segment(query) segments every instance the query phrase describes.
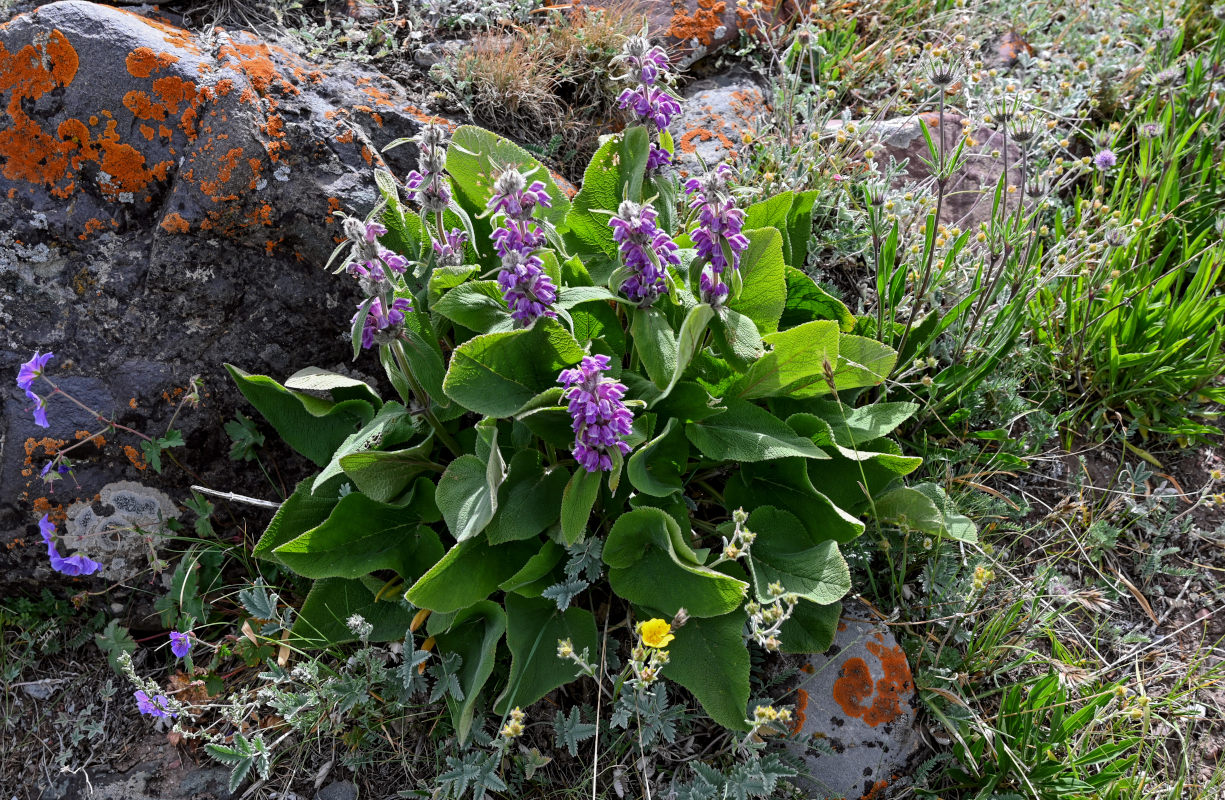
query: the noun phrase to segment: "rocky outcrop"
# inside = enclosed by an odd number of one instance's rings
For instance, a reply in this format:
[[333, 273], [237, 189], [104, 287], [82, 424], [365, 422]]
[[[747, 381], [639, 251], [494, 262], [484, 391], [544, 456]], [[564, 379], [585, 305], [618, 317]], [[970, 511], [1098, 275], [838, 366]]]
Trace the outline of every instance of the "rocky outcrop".
[[[46, 512], [66, 530], [74, 503], [92, 504], [94, 518], [104, 519], [120, 511], [101, 491], [118, 480], [159, 488], [181, 503], [191, 481], [274, 499], [278, 491], [254, 469], [234, 469], [221, 428], [239, 403], [220, 365], [229, 360], [251, 371], [286, 376], [307, 363], [337, 367], [348, 362], [343, 328], [358, 300], [350, 283], [321, 269], [339, 234], [332, 212], [366, 213], [376, 202], [371, 169], [383, 165], [401, 177], [417, 155], [411, 145], [380, 155], [381, 148], [396, 138], [415, 135], [425, 117], [402, 89], [377, 72], [310, 64], [283, 47], [238, 30], [206, 36], [117, 8], [70, 0], [39, 7], [0, 26], [0, 251], [0, 542], [0, 566], [6, 582], [37, 581], [49, 576], [33, 522]], [[173, 424], [186, 435], [186, 448], [176, 451], [188, 473], [174, 464], [158, 477], [127, 434], [108, 435], [105, 445], [80, 447], [75, 480], [65, 477], [50, 494], [37, 475], [49, 455], [102, 425], [63, 398], [51, 400], [49, 429], [35, 427], [24, 395], [12, 383], [17, 369], [37, 348], [57, 353], [48, 373], [67, 390], [107, 417], [156, 436], [163, 433], [192, 375], [204, 378], [201, 409], [182, 408]]]
[[745, 147], [744, 138], [753, 136], [770, 110], [762, 91], [749, 76], [739, 73], [696, 81], [685, 89], [681, 113], [673, 124], [677, 155], [675, 164], [682, 175], [701, 174], [703, 164], [710, 168], [722, 161], [733, 161]]

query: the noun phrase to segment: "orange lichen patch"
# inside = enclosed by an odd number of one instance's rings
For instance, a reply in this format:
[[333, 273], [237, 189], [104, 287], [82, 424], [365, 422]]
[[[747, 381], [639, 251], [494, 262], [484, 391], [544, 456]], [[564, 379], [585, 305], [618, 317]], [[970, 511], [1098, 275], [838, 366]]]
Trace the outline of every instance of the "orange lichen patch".
[[59, 30], [53, 30], [45, 41], [28, 45], [12, 54], [0, 43], [0, 93], [9, 92], [9, 99], [4, 109], [9, 119], [7, 125], [0, 125], [0, 173], [10, 180], [17, 180], [54, 187], [65, 177], [69, 162], [64, 144], [43, 130], [23, 109], [23, 102], [36, 100], [48, 92], [72, 83], [79, 65], [77, 54], [66, 37]]
[[844, 662], [840, 676], [835, 682], [833, 690], [834, 699], [848, 716], [862, 718], [865, 723], [872, 727], [894, 721], [902, 715], [901, 703], [903, 694], [909, 692], [913, 684], [908, 664], [900, 647], [887, 648], [878, 642], [867, 642], [865, 647], [880, 660], [884, 676], [873, 684], [867, 664], [862, 658], [853, 657]]
[[300, 91], [279, 72], [271, 57], [271, 50], [266, 43], [247, 43], [231, 42], [218, 50], [218, 60], [227, 59], [231, 61], [233, 66], [245, 74], [256, 91], [263, 96], [274, 87], [291, 94], [296, 94]]
[[[96, 448], [100, 449], [106, 444], [106, 440], [104, 436], [100, 434], [91, 434], [91, 432], [84, 430], [79, 430], [74, 433], [75, 439], [79, 441], [83, 439], [91, 438]], [[132, 407], [135, 408], [134, 404]], [[134, 398], [132, 402], [134, 403]]]
[[130, 445], [126, 445], [122, 448], [124, 453], [132, 465], [141, 471], [147, 470], [147, 465], [138, 450]]
[[221, 192], [225, 185], [229, 182], [243, 152], [241, 148], [232, 148], [220, 159], [217, 175], [215, 180], [200, 182], [200, 187], [213, 201], [218, 202], [237, 199], [237, 195], [231, 193], [223, 196]]
[[697, 147], [695, 140], [704, 142], [717, 138], [724, 147], [730, 152], [735, 152], [736, 147], [730, 138], [721, 132], [715, 132], [703, 127], [697, 127], [685, 133], [677, 142], [677, 148], [686, 153], [693, 153]]
[[694, 39], [705, 46], [713, 45], [717, 29], [725, 25], [722, 17], [727, 7], [725, 0], [698, 0], [692, 13], [688, 13], [684, 0], [674, 0], [674, 12], [668, 31], [669, 35], [679, 40], [686, 41]]
[[160, 125], [158, 129], [158, 135], [164, 139], [168, 140], [172, 138], [173, 132], [170, 128], [165, 125]]
[[44, 455], [51, 456], [58, 452], [67, 442], [67, 440], [48, 437], [44, 437], [37, 440], [31, 437], [26, 439], [23, 445], [26, 457], [23, 463], [28, 466], [33, 463], [35, 452], [41, 448]]
[[882, 796], [882, 792], [889, 786], [889, 781], [882, 779], [875, 782], [868, 792], [860, 796], [860, 800], [875, 800]]
[[193, 54], [197, 54], [201, 52], [192, 34], [186, 30], [175, 25], [157, 19], [153, 17], [147, 17], [129, 10], [117, 7], [110, 7], [108, 11], [121, 12], [137, 19], [141, 22], [152, 27], [162, 34], [164, 41], [175, 49], [185, 50]]
[[96, 218], [92, 218], [86, 221], [83, 232], [77, 236], [79, 240], [84, 241], [90, 236], [105, 229], [105, 223]]
[[44, 515], [48, 516], [51, 521], [55, 523], [61, 523], [67, 519], [66, 511], [62, 505], [58, 504], [53, 504], [48, 498], [40, 497], [33, 500], [32, 505], [32, 510], [34, 515], [40, 517]]
[[137, 409], [137, 402], [135, 397], [129, 399], [128, 404], [131, 409]]
[[138, 47], [129, 54], [126, 59], [126, 65], [129, 73], [134, 77], [147, 78], [154, 72], [177, 62], [179, 58], [172, 54], [164, 52], [156, 53], [149, 47]]
[[806, 711], [809, 700], [809, 695], [804, 689], [796, 689], [796, 702], [793, 714], [793, 721], [790, 729], [793, 736], [800, 733], [806, 721]]
[[361, 149], [361, 156], [365, 162], [370, 166], [373, 162], [373, 157], [371, 152], [368, 146], [363, 145]]
[[815, 673], [815, 667], [810, 663], [804, 663], [799, 669], [800, 671], [810, 675]]
[[452, 133], [459, 126], [454, 122], [444, 118], [428, 114], [414, 105], [407, 105], [402, 109], [421, 124], [433, 124], [442, 126]]
[[352, 143], [354, 140], [354, 132], [350, 129], [336, 137], [336, 141], [340, 143]]
[[[190, 226], [189, 222], [176, 212], [171, 212], [165, 215], [160, 225], [161, 228], [169, 233], [180, 234], [186, 233], [190, 230]], [[134, 399], [131, 406], [135, 408]]]
[[152, 127], [142, 124], [138, 126], [141, 133], [148, 141], [152, 141], [156, 134], [156, 131]]

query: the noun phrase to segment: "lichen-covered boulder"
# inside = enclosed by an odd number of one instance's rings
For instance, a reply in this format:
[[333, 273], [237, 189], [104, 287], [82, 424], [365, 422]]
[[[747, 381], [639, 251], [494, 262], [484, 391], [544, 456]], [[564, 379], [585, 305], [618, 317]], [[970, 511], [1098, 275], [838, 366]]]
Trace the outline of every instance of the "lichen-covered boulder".
[[686, 88], [681, 113], [673, 123], [677, 169], [683, 175], [701, 173], [702, 164], [712, 167], [722, 161], [733, 161], [745, 147], [744, 138], [753, 136], [771, 110], [762, 91], [747, 75], [733, 74], [697, 81]]
[[861, 604], [850, 604], [841, 616], [832, 646], [827, 653], [806, 658], [800, 669], [800, 680], [783, 702], [793, 705], [794, 747], [804, 757], [808, 770], [799, 779], [813, 798], [824, 800], [856, 800], [883, 797], [886, 789], [903, 782], [921, 741], [915, 726], [915, 684], [905, 655], [890, 631]]
[[[208, 38], [125, 10], [77, 0], [65, 0], [20, 16], [0, 27], [0, 197], [12, 202], [20, 228], [22, 213], [41, 212], [51, 234], [87, 240], [100, 233], [146, 226], [151, 219], [168, 234], [200, 233], [235, 239], [242, 243], [315, 261], [331, 249], [330, 213], [345, 207], [368, 208], [375, 200], [368, 168], [383, 162], [379, 149], [394, 138], [415, 134], [422, 116], [395, 84], [381, 75], [348, 68], [323, 69], [247, 32], [219, 30]], [[398, 154], [402, 164], [412, 155], [408, 147]]]
[[[264, 457], [270, 480], [254, 464], [232, 464], [222, 426], [243, 403], [222, 369], [223, 362], [284, 378], [306, 364], [345, 369], [350, 359], [345, 327], [359, 300], [351, 281], [322, 269], [340, 231], [332, 212], [367, 213], [376, 201], [372, 169], [383, 164], [401, 178], [417, 157], [411, 144], [380, 155], [386, 143], [416, 134], [425, 116], [398, 85], [380, 74], [351, 67], [317, 66], [247, 32], [219, 30], [208, 36], [112, 7], [71, 0], [43, 5], [0, 26], [0, 283], [0, 544], [0, 586], [37, 585], [52, 577], [34, 523], [46, 513], [63, 534], [78, 535], [68, 510], [90, 505], [98, 517], [115, 513], [102, 496], [105, 486], [127, 480], [162, 492], [181, 505], [191, 482], [274, 500], [291, 490], [300, 466], [270, 437]], [[186, 441], [158, 476], [131, 434], [117, 432], [72, 451], [77, 470], [49, 488], [38, 477], [49, 456], [105, 426], [61, 396], [49, 401], [50, 429], [35, 427], [26, 397], [14, 384], [18, 366], [37, 349], [57, 353], [47, 372], [61, 387], [106, 417], [152, 436], [161, 436], [172, 419]], [[259, 529], [258, 510], [218, 503], [228, 525]], [[178, 407], [194, 374], [203, 378], [200, 408]], [[367, 361], [358, 366], [369, 379], [379, 368]], [[90, 541], [62, 544], [88, 553]]]

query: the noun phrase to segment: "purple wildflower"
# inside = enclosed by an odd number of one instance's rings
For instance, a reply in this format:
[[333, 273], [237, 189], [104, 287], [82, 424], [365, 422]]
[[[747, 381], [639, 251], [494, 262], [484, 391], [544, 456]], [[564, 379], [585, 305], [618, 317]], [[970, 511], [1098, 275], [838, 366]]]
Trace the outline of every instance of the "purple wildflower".
[[446, 266], [457, 266], [463, 263], [465, 253], [464, 246], [467, 241], [467, 233], [461, 229], [452, 229], [444, 235], [444, 242], [433, 241], [433, 247], [439, 264]]
[[140, 713], [154, 717], [169, 718], [178, 716], [169, 710], [169, 702], [165, 695], [158, 694], [151, 698], [142, 690], [138, 690], [134, 694]]
[[31, 359], [20, 366], [16, 385], [25, 392], [27, 397], [32, 400], [37, 400], [37, 395], [32, 392], [33, 382], [41, 375], [47, 364], [54, 356], [51, 351], [41, 355], [37, 350]]
[[[411, 303], [407, 298], [398, 298], [393, 301], [389, 310], [385, 313], [383, 307], [383, 301], [376, 297], [367, 312], [364, 322], [362, 336], [362, 346], [365, 350], [373, 347], [376, 341], [376, 335], [389, 329], [398, 328], [405, 321], [405, 312], [413, 311]], [[351, 324], [357, 322], [357, 314], [351, 320]]]
[[515, 221], [525, 221], [531, 218], [536, 206], [551, 207], [551, 200], [542, 181], [537, 180], [528, 185], [526, 176], [513, 169], [509, 169], [502, 172], [494, 183], [492, 195], [487, 205], [489, 213], [494, 214], [500, 213]]
[[79, 553], [68, 558], [64, 558], [60, 555], [52, 537], [56, 531], [55, 525], [49, 521], [49, 515], [44, 515], [39, 521], [40, 534], [47, 548], [52, 569], [63, 574], [70, 576], [90, 575], [101, 569], [102, 565], [98, 562], [92, 560]]
[[666, 129], [673, 118], [681, 112], [681, 107], [678, 101], [663, 89], [654, 86], [640, 85], [622, 91], [618, 99], [618, 107], [624, 109], [630, 108], [640, 121], [653, 123], [660, 130]]
[[656, 226], [657, 211], [650, 205], [639, 205], [630, 201], [623, 201], [609, 224], [613, 229], [613, 238], [619, 245], [623, 261], [630, 274], [620, 287], [629, 299], [648, 307], [662, 294], [667, 293], [666, 265], [679, 266], [680, 262], [677, 246], [667, 234]]
[[498, 282], [513, 319], [522, 326], [527, 326], [540, 317], [556, 317], [556, 313], [549, 307], [557, 300], [557, 290], [549, 277], [543, 270], [543, 261], [531, 252], [509, 251], [502, 257], [502, 268], [498, 277]]
[[414, 199], [426, 213], [440, 213], [448, 207], [451, 201], [451, 194], [445, 173], [447, 137], [445, 129], [438, 125], [427, 125], [422, 130], [417, 142], [419, 152], [418, 169], [410, 172], [406, 177], [406, 188], [414, 192]]
[[672, 154], [668, 151], [656, 143], [652, 142], [649, 150], [646, 167], [646, 171], [650, 174], [656, 174], [662, 171], [666, 167], [672, 165]]
[[387, 229], [378, 222], [363, 223], [355, 218], [346, 218], [344, 225], [344, 231], [353, 244], [353, 261], [347, 265], [347, 271], [370, 283], [371, 293], [377, 290], [377, 285], [387, 280], [386, 268], [397, 274], [402, 274], [407, 270], [408, 262], [406, 258], [380, 246], [377, 237], [387, 234]]
[[503, 264], [497, 280], [512, 316], [518, 325], [526, 327], [539, 317], [555, 317], [556, 313], [549, 307], [557, 300], [557, 290], [551, 279], [543, 270], [543, 261], [534, 252], [547, 242], [540, 225], [531, 219], [536, 206], [550, 207], [551, 203], [542, 181], [535, 181], [529, 186], [524, 175], [512, 169], [504, 171], [494, 183], [494, 190], [487, 207], [490, 214], [503, 214], [505, 218], [491, 237]]
[[190, 650], [192, 644], [190, 636], [190, 631], [186, 633], [182, 633], [177, 631], [171, 631], [169, 635], [171, 650], [174, 655], [179, 658], [183, 658], [187, 656]]
[[[697, 210], [698, 227], [691, 233], [698, 256], [706, 260], [712, 273], [707, 280], [705, 269], [702, 276], [703, 300], [717, 306], [725, 300], [728, 294], [723, 275], [726, 270], [736, 271], [739, 267], [740, 255], [748, 247], [749, 241], [742, 233], [745, 212], [737, 207], [729, 185], [732, 169], [724, 162], [702, 178], [692, 178], [685, 183], [685, 191], [692, 196], [689, 206]], [[719, 284], [724, 284], [722, 290], [718, 290]]]
[[1115, 166], [1117, 162], [1116, 154], [1111, 149], [1103, 149], [1094, 156], [1093, 162], [1098, 169], [1105, 171]]
[[587, 472], [610, 471], [613, 465], [610, 453], [617, 451], [622, 456], [627, 455], [631, 449], [621, 438], [632, 432], [632, 414], [622, 401], [626, 386], [601, 374], [609, 367], [609, 356], [596, 354], [584, 357], [578, 367], [561, 371], [558, 381], [567, 387], [562, 396], [570, 401], [568, 408], [576, 438], [572, 454]]

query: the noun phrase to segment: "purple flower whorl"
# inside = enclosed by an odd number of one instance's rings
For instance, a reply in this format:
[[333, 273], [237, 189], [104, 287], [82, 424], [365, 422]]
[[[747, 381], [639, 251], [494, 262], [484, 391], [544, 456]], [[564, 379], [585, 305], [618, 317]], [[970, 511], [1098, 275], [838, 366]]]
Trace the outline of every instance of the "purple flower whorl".
[[[613, 64], [624, 63], [630, 70], [618, 79], [634, 81], [636, 85], [624, 89], [618, 97], [618, 106], [622, 109], [630, 109], [639, 122], [655, 129], [661, 133], [667, 129], [671, 121], [682, 111], [678, 100], [657, 84], [661, 78], [667, 80], [670, 64], [668, 57], [664, 50], [640, 36], [632, 36], [627, 40], [621, 53], [613, 60]], [[656, 142], [651, 142], [646, 169], [649, 174], [658, 174], [671, 163], [671, 154]]]
[[[389, 309], [385, 312], [381, 298], [375, 298], [369, 309], [365, 318], [362, 334], [362, 349], [369, 349], [374, 346], [380, 334], [389, 331], [394, 336], [396, 329], [405, 322], [405, 312], [413, 311], [411, 303], [407, 298], [398, 298], [393, 301]], [[351, 319], [351, 323], [355, 323], [357, 319], [357, 314]]]
[[623, 456], [628, 455], [631, 448], [620, 438], [631, 434], [633, 415], [622, 401], [627, 389], [625, 385], [603, 376], [610, 363], [607, 355], [597, 354], [584, 357], [578, 367], [561, 371], [558, 382], [566, 386], [562, 396], [569, 401], [568, 409], [573, 421], [572, 427], [576, 435], [575, 444], [572, 453], [580, 465], [590, 473], [612, 470], [611, 451], [616, 450]]
[[630, 201], [622, 201], [616, 215], [610, 221], [614, 241], [618, 243], [624, 264], [631, 274], [619, 287], [628, 298], [644, 307], [651, 306], [659, 296], [667, 293], [666, 265], [679, 266], [680, 262], [677, 246], [667, 234], [656, 226], [657, 211], [650, 205], [639, 205]]
[[557, 298], [557, 289], [543, 269], [543, 261], [535, 252], [547, 242], [538, 222], [531, 220], [536, 207], [552, 207], [543, 182], [535, 181], [528, 185], [526, 177], [516, 170], [507, 169], [494, 182], [493, 193], [487, 206], [489, 213], [503, 215], [502, 225], [493, 231], [491, 238], [502, 261], [498, 282], [512, 317], [520, 327], [525, 327], [540, 317], [555, 317], [557, 313], [550, 308]]
[[411, 171], [406, 177], [406, 188], [414, 192], [414, 199], [426, 213], [440, 213], [447, 208], [451, 200], [451, 196], [445, 173], [447, 138], [446, 132], [440, 125], [427, 125], [422, 130], [418, 138], [419, 157], [417, 170]]
[[407, 270], [408, 262], [406, 258], [381, 247], [378, 242], [378, 237], [386, 234], [388, 229], [376, 222], [363, 223], [358, 219], [350, 217], [345, 219], [343, 229], [353, 245], [353, 261], [347, 265], [346, 270], [360, 279], [369, 294], [373, 294], [378, 291], [379, 285], [388, 280], [386, 269], [396, 274], [402, 274]]
[[691, 197], [690, 208], [697, 209], [698, 226], [691, 234], [698, 256], [707, 260], [710, 274], [704, 269], [701, 278], [703, 300], [717, 307], [725, 301], [728, 295], [728, 288], [722, 274], [727, 270], [736, 271], [739, 267], [741, 253], [747, 249], [749, 242], [742, 232], [745, 212], [737, 207], [729, 185], [732, 169], [724, 162], [702, 178], [692, 178], [685, 183], [685, 190]]

